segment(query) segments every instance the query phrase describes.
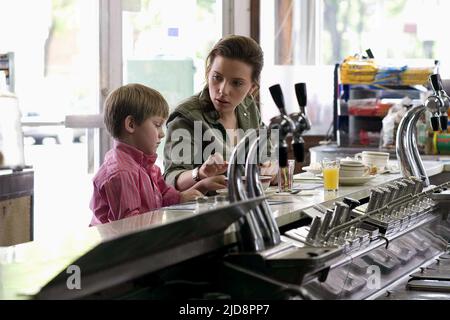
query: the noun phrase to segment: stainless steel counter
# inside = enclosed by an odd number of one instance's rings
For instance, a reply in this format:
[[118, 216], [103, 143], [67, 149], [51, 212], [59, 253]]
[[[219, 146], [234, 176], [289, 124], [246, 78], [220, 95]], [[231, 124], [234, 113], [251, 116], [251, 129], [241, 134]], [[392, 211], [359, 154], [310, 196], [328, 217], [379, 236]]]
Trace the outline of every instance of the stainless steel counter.
[[[157, 227], [180, 222], [196, 215], [192, 210], [180, 210], [180, 208], [167, 208], [103, 225], [81, 230], [75, 230], [62, 239], [52, 239], [46, 242], [33, 242], [10, 247], [0, 248], [0, 299], [15, 299], [28, 298], [36, 293], [49, 281], [75, 261], [96, 247], [120, 238], [132, 237], [138, 234]], [[379, 176], [362, 186], [342, 186], [336, 195], [325, 194], [322, 189], [318, 189], [317, 194], [312, 196], [294, 195], [274, 195], [269, 198], [274, 201], [281, 201], [271, 205], [277, 222], [280, 227], [299, 220], [304, 216], [304, 210], [318, 204], [331, 205], [337, 199], [347, 196], [359, 198], [367, 196], [372, 187], [392, 181], [400, 177], [400, 174], [384, 174]], [[173, 252], [178, 254], [178, 262], [181, 256], [187, 259], [197, 255], [201, 255], [219, 249], [225, 245], [234, 243], [235, 239], [233, 231], [230, 227], [223, 235], [213, 236], [191, 244], [186, 244], [183, 251]], [[430, 177], [440, 173], [445, 169], [443, 162], [431, 161], [426, 161], [425, 166]], [[114, 250], [132, 250], [128, 247], [118, 246], [107, 254], [114, 255]], [[310, 181], [298, 180], [299, 184], [312, 182]], [[193, 228], [184, 232], [195, 232]], [[104, 255], [101, 259], [109, 259]]]

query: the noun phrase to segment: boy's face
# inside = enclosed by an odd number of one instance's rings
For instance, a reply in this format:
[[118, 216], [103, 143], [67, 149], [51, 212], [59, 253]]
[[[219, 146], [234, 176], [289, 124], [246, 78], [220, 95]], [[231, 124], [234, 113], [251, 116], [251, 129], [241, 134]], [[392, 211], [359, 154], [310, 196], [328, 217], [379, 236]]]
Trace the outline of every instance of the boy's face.
[[137, 148], [146, 154], [150, 155], [155, 153], [162, 139], [165, 135], [163, 131], [163, 126], [166, 119], [162, 117], [158, 116], [152, 116], [144, 121], [141, 125], [136, 125], [134, 139]]

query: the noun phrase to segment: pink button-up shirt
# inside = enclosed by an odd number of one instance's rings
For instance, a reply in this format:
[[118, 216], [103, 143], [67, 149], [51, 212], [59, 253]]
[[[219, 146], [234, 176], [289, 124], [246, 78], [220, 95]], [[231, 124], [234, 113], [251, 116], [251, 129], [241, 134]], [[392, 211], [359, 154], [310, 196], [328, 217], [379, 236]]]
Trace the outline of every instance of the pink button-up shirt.
[[161, 174], [160, 168], [154, 164], [158, 155], [147, 155], [134, 147], [127, 144], [116, 141], [113, 149], [106, 153], [104, 162], [95, 176], [93, 180], [94, 192], [91, 200], [90, 207], [94, 214], [90, 226], [106, 223], [127, 217], [143, 213], [180, 202], [180, 193], [172, 187], [166, 184]]

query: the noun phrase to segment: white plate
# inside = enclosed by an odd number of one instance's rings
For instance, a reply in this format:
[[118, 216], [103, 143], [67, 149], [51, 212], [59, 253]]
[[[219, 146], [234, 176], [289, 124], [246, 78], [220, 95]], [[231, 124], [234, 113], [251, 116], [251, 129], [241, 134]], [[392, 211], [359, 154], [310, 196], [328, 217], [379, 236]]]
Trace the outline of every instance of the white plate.
[[309, 166], [304, 166], [306, 167], [302, 167], [302, 171], [303, 170], [312, 174], [316, 175], [322, 173], [322, 169], [313, 169], [313, 168]]
[[342, 185], [361, 185], [375, 178], [378, 175], [367, 175], [369, 176], [355, 177], [339, 177], [339, 184]]
[[300, 181], [298, 180], [305, 181], [316, 181], [320, 182], [321, 180], [319, 176], [312, 174], [308, 172], [304, 172], [293, 175], [293, 179], [295, 181]]

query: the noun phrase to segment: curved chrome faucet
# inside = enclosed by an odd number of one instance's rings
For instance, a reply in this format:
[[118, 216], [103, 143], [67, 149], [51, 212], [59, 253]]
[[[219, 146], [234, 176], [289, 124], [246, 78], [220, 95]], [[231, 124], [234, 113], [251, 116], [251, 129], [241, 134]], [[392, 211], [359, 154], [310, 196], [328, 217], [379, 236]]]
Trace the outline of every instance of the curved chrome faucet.
[[424, 185], [428, 187], [430, 183], [417, 147], [416, 132], [416, 124], [425, 111], [427, 110], [432, 114], [431, 119], [431, 125], [434, 131], [438, 131], [441, 127], [444, 131], [447, 127], [447, 109], [450, 105], [450, 99], [443, 89], [441, 80], [439, 74], [434, 74], [430, 76], [430, 80], [434, 93], [428, 97], [423, 105], [417, 106], [409, 109], [402, 119], [397, 130], [396, 145], [396, 152], [402, 173], [405, 178], [415, 176], [421, 179]]
[[426, 110], [425, 106], [421, 105], [412, 108], [405, 114], [400, 123], [397, 131], [396, 144], [396, 152], [402, 174], [405, 178], [409, 178], [411, 176], [415, 176], [421, 179], [425, 186], [429, 186], [430, 183], [417, 147], [416, 134], [416, 126], [420, 117]]
[[[248, 131], [243, 138], [234, 148], [230, 159], [227, 173], [229, 178], [228, 183], [228, 187], [230, 202], [235, 202], [259, 197], [264, 195], [263, 188], [259, 178], [258, 145], [263, 138], [260, 134], [251, 142], [254, 131]], [[265, 200], [246, 213], [244, 217], [238, 221], [239, 227], [237, 234], [241, 250], [246, 251], [260, 251], [277, 245], [281, 242], [279, 230], [271, 209], [267, 201]], [[287, 147], [286, 138], [291, 133], [294, 137], [293, 142], [294, 150], [296, 157], [299, 149], [302, 153], [303, 158], [303, 140], [301, 135], [304, 131], [309, 130], [311, 126], [309, 120], [306, 115], [304, 109], [306, 105], [306, 89], [303, 83], [301, 90], [296, 88], [297, 97], [299, 97], [297, 90], [302, 94], [303, 100], [299, 100], [300, 108], [301, 112], [295, 116], [287, 116], [284, 107], [284, 100], [280, 85], [272, 86], [270, 89], [276, 103], [280, 110], [280, 116], [273, 118], [269, 127], [272, 135], [274, 129], [278, 129], [278, 141], [279, 161], [281, 167], [287, 166]], [[251, 141], [245, 165], [245, 169], [237, 160], [242, 159], [241, 155], [245, 150], [247, 141]], [[247, 181], [246, 188], [242, 180], [242, 176], [244, 170]], [[300, 146], [295, 147], [295, 143], [299, 144]]]
[[[265, 249], [263, 232], [267, 232], [268, 228], [262, 228], [261, 225], [264, 220], [260, 215], [256, 216], [254, 211], [252, 210], [245, 214], [244, 218], [241, 218], [238, 222], [239, 229], [237, 234], [239, 245], [242, 251], [260, 251]], [[227, 171], [228, 179], [228, 190], [230, 202], [236, 202], [248, 199], [243, 181], [242, 180], [243, 169], [242, 164], [238, 163], [239, 156], [245, 149], [246, 142], [253, 133], [248, 132], [245, 136], [235, 147], [232, 152]], [[260, 183], [259, 178], [257, 183]]]
[[[262, 203], [254, 208], [257, 217], [260, 217], [260, 225], [268, 231], [263, 233], [264, 243], [266, 247], [272, 247], [280, 243], [280, 233], [277, 224], [270, 207], [265, 199]], [[255, 161], [247, 161], [246, 164], [245, 170], [247, 182], [247, 193], [249, 198], [264, 196], [263, 188], [259, 178], [259, 164]], [[253, 160], [257, 159], [258, 144], [262, 136], [258, 136], [254, 143], [249, 147], [248, 159]]]

